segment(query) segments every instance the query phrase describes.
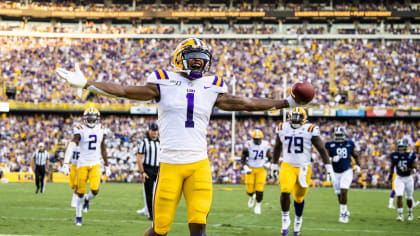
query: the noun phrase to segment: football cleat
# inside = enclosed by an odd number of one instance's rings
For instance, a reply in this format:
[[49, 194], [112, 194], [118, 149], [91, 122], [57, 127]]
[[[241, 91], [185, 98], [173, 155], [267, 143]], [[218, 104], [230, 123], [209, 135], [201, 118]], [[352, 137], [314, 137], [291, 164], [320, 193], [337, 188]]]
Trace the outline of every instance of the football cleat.
[[38, 194], [39, 190], [39, 188], [37, 188], [35, 192], [35, 194]]
[[89, 208], [89, 199], [86, 197], [85, 196], [83, 207], [83, 212], [86, 213], [88, 212]]
[[77, 226], [82, 226], [82, 217], [76, 217], [75, 223], [73, 223]]
[[345, 213], [340, 214], [339, 221], [339, 222], [344, 223], [348, 223], [350, 214], [350, 212], [348, 211]]
[[135, 211], [138, 213], [136, 214], [141, 214], [146, 215], [146, 208], [142, 208], [142, 209]]
[[255, 198], [253, 196], [256, 196], [254, 195], [251, 197], [249, 198], [248, 205], [249, 208], [253, 208], [253, 207], [255, 203]]
[[393, 204], [389, 204], [388, 207], [390, 209], [395, 209], [395, 206]]
[[398, 221], [404, 221], [404, 219], [402, 215], [400, 215], [395, 219]]
[[261, 213], [261, 204], [259, 204], [257, 203], [254, 209], [254, 213], [258, 215], [262, 214]]
[[282, 235], [287, 235], [289, 231], [289, 227], [291, 222], [290, 223], [290, 219], [287, 215], [287, 217], [282, 217]]
[[413, 216], [414, 215], [410, 214], [408, 216], [408, 221], [413, 221]]
[[420, 201], [414, 201], [412, 209], [413, 208], [414, 208], [420, 204]]
[[303, 221], [301, 216], [300, 219], [301, 220], [296, 220], [298, 219], [295, 216], [294, 227], [294, 236], [299, 236], [301, 233], [301, 229]]

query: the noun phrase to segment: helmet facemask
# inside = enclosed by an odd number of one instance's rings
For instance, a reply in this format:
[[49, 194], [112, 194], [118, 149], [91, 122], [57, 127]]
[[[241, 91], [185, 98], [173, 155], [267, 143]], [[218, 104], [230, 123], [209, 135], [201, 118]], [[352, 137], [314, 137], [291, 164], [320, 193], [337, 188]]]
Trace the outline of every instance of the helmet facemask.
[[89, 114], [85, 115], [84, 120], [85, 124], [90, 128], [94, 128], [99, 122], [99, 118], [97, 114], [93, 113], [87, 113]]
[[397, 145], [397, 149], [398, 153], [405, 153], [407, 150], [408, 146], [408, 142], [405, 140], [400, 140]]
[[336, 128], [334, 132], [334, 140], [337, 142], [344, 142], [345, 140], [345, 135], [344, 128], [340, 127], [338, 128]]
[[292, 128], [296, 129], [301, 127], [303, 125], [304, 121], [304, 115], [302, 113], [296, 112], [292, 112], [290, 116], [290, 119]]
[[[197, 79], [202, 77], [204, 72], [206, 72], [209, 70], [211, 63], [211, 55], [209, 51], [208, 50], [197, 48], [199, 49], [182, 50], [181, 55], [182, 63], [184, 70], [182, 71], [188, 74], [190, 79]], [[204, 61], [204, 65], [198, 65], [198, 63], [194, 63], [191, 68], [188, 61], [191, 59], [199, 59]], [[197, 65], [199, 66], [194, 66]]]

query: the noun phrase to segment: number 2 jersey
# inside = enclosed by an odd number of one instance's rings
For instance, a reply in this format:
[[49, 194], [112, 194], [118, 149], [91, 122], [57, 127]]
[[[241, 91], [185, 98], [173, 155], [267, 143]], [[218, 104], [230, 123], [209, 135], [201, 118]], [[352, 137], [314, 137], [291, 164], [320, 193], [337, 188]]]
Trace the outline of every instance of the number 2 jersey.
[[88, 166], [100, 164], [100, 159], [102, 155], [101, 152], [101, 144], [105, 134], [105, 130], [103, 125], [97, 124], [94, 128], [90, 128], [82, 124], [77, 124], [73, 129], [73, 135], [79, 134], [80, 136], [79, 146], [80, 154], [77, 164], [78, 167]]
[[[222, 78], [217, 76], [208, 76], [193, 80], [186, 78], [179, 73], [160, 70], [156, 70], [147, 78], [147, 83], [157, 84], [159, 90], [160, 96], [158, 103], [158, 121], [160, 132], [160, 146], [163, 151], [180, 151], [178, 156], [160, 155], [160, 161], [164, 163], [177, 164], [193, 163], [207, 158], [207, 140], [206, 138], [209, 121], [214, 105], [219, 94], [227, 92], [227, 87]], [[195, 153], [194, 155], [181, 155], [183, 150]]]
[[392, 154], [391, 152], [390, 158], [394, 164], [397, 175], [405, 177], [411, 175], [412, 165], [416, 158], [416, 156], [414, 152], [407, 152], [401, 153], [397, 152], [393, 152]]
[[257, 145], [252, 141], [248, 141], [245, 146], [248, 150], [249, 153], [247, 161], [247, 165], [254, 168], [259, 168], [263, 166], [265, 164], [266, 160], [267, 153], [270, 151], [270, 147], [268, 142], [264, 140], [262, 140], [261, 144]]
[[277, 129], [277, 133], [282, 144], [283, 161], [295, 167], [303, 167], [311, 164], [312, 146], [312, 137], [320, 135], [319, 127], [314, 124], [308, 123], [303, 124], [302, 126], [296, 129], [292, 128], [290, 123], [286, 122], [285, 123], [281, 122]]
[[351, 154], [353, 153], [355, 146], [354, 142], [350, 140], [347, 140], [343, 142], [339, 142], [331, 141], [326, 143], [325, 146], [329, 153], [332, 158], [332, 165], [335, 173], [341, 173], [345, 171], [350, 168], [351, 168]]

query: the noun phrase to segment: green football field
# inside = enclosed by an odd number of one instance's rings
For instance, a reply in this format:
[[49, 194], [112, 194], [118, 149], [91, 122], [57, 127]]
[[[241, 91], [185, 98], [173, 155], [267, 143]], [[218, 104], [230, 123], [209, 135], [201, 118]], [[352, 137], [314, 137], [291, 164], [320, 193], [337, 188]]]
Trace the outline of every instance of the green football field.
[[[67, 184], [48, 184], [44, 195], [34, 195], [34, 184], [0, 184], [0, 234], [13, 235], [141, 235], [152, 224], [147, 218], [135, 212], [143, 206], [142, 188], [140, 184], [114, 184], [106, 183], [101, 185], [101, 191], [98, 197], [92, 200], [90, 211], [83, 215], [83, 227], [74, 227], [75, 210], [70, 207], [71, 191]], [[335, 195], [330, 187], [310, 189], [305, 199], [305, 205], [302, 235], [353, 235], [420, 235], [420, 220], [399, 222], [395, 220], [397, 214], [395, 209], [387, 209], [389, 190], [365, 190], [353, 189], [349, 193], [351, 215], [349, 224], [342, 224], [338, 222], [339, 209]], [[281, 212], [279, 202], [280, 191], [278, 186], [266, 186], [261, 216], [254, 215], [252, 210], [247, 207], [247, 196], [243, 185], [215, 185], [212, 208], [208, 218], [207, 235], [224, 235], [229, 236], [250, 235], [280, 235], [281, 223]], [[181, 200], [169, 235], [188, 235], [187, 218], [184, 200]], [[414, 217], [420, 216], [420, 208], [414, 208]], [[415, 191], [415, 198], [420, 200], [420, 191]]]

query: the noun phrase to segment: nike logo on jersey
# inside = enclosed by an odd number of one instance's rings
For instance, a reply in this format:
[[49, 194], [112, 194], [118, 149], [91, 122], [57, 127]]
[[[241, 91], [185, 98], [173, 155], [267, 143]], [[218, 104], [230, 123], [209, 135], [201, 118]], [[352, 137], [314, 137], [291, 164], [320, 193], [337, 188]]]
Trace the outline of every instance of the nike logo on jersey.
[[205, 89], [211, 88], [211, 86], [204, 86], [204, 90]]

